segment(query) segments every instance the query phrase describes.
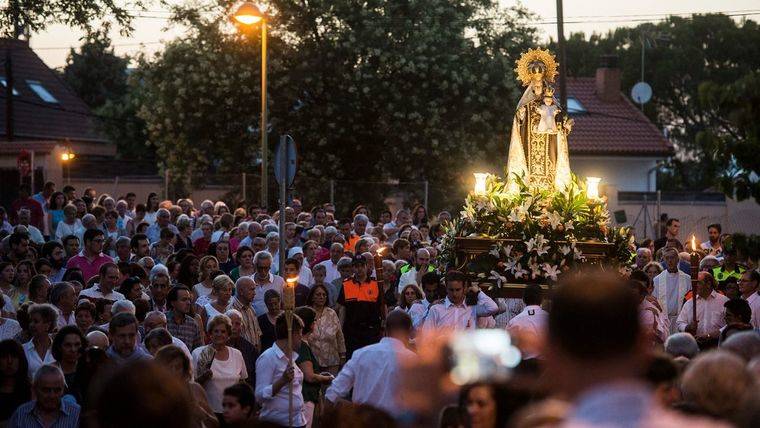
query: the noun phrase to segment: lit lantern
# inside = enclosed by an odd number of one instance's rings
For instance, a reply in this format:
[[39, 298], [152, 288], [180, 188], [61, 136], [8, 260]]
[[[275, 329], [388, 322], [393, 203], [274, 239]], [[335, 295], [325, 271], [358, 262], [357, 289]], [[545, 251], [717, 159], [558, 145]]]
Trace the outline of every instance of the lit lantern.
[[602, 178], [596, 177], [586, 177], [587, 197], [590, 199], [599, 199], [599, 184]]
[[486, 180], [489, 175], [488, 173], [474, 173], [475, 179], [476, 179], [474, 191], [475, 194], [486, 194]]

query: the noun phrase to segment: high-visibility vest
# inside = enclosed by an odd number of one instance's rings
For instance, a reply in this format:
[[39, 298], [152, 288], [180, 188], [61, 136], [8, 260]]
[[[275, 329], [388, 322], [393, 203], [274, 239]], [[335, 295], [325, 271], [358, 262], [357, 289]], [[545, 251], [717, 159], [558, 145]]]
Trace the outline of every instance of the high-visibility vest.
[[344, 251], [355, 253], [355, 246], [357, 242], [361, 239], [359, 236], [352, 233], [349, 239], [345, 242], [344, 247]]
[[379, 284], [374, 280], [370, 280], [369, 282], [359, 283], [352, 279], [348, 279], [343, 284], [343, 291], [346, 302], [350, 301], [365, 302], [377, 302], [380, 291]]
[[719, 266], [713, 269], [712, 273], [717, 282], [721, 283], [726, 281], [732, 277], [736, 278], [738, 281], [741, 277], [745, 269], [737, 265], [735, 271], [726, 271], [723, 267]]

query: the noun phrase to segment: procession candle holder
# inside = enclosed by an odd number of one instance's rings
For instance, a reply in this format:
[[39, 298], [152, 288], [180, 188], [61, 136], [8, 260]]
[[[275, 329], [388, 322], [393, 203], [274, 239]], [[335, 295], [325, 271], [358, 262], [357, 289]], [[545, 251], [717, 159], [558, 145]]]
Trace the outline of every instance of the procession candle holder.
[[[373, 257], [373, 259], [376, 275], [376, 279], [378, 286], [378, 290], [382, 299], [384, 296], [385, 291], [384, 286], [383, 258], [383, 254], [387, 249], [387, 247], [383, 247], [378, 249]], [[381, 313], [384, 319], [385, 311], [381, 309]]]
[[696, 240], [695, 235], [692, 235], [691, 242], [690, 262], [691, 268], [691, 275], [692, 297], [693, 301], [692, 310], [693, 319], [696, 325], [697, 321], [696, 309], [697, 287], [698, 282], [699, 266], [700, 256], [696, 246]]
[[[292, 334], [292, 328], [295, 305], [295, 288], [298, 281], [298, 277], [287, 279], [283, 293], [283, 304], [287, 329], [287, 349], [288, 367], [292, 367], [293, 363], [292, 356], [293, 351]], [[289, 383], [289, 409], [288, 413], [289, 427], [293, 427], [293, 379]]]

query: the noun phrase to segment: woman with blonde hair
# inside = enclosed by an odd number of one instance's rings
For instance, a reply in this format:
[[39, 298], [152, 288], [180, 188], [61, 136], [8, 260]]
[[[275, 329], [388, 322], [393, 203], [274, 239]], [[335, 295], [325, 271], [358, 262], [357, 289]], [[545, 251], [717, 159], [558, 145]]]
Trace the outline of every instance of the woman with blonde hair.
[[203, 306], [200, 312], [205, 325], [211, 319], [218, 315], [223, 315], [227, 310], [231, 308], [231, 300], [234, 284], [230, 277], [226, 275], [218, 275], [213, 280], [213, 293], [216, 297], [216, 299], [210, 301]]

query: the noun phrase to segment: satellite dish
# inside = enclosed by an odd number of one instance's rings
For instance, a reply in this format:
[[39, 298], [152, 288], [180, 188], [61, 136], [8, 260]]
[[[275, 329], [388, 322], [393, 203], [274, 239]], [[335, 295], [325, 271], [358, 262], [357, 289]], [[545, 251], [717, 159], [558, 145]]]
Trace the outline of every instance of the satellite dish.
[[651, 100], [652, 94], [652, 88], [648, 83], [644, 82], [637, 82], [633, 87], [631, 91], [631, 98], [637, 103], [642, 105], [646, 103]]

